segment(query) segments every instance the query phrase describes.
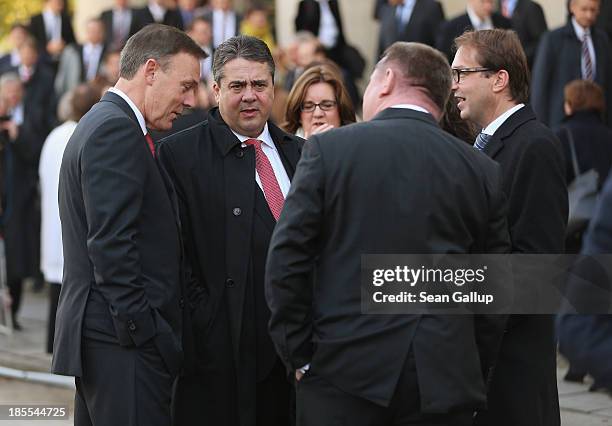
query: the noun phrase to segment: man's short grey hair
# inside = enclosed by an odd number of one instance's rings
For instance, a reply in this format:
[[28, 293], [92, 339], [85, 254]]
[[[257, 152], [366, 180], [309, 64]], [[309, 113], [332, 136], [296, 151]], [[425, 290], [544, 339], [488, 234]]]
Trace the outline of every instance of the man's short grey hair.
[[274, 61], [271, 53], [265, 42], [255, 37], [240, 35], [231, 38], [220, 44], [214, 53], [212, 70], [214, 81], [219, 85], [224, 75], [223, 70], [226, 63], [232, 60], [239, 58], [255, 62], [264, 63], [268, 66], [272, 79], [274, 79], [275, 67]]
[[181, 53], [185, 53], [199, 59], [204, 58], [208, 55], [185, 33], [177, 28], [161, 24], [149, 24], [129, 38], [121, 53], [120, 60], [120, 78], [124, 78], [130, 80], [134, 77], [139, 68], [146, 63], [148, 59], [153, 59], [159, 63], [163, 71], [167, 71], [171, 58], [175, 55]]

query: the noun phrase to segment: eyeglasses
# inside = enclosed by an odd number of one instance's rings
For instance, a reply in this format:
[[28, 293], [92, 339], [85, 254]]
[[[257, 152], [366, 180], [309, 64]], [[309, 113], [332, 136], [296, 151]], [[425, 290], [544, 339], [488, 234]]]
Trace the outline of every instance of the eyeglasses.
[[460, 83], [462, 74], [479, 72], [494, 71], [493, 69], [484, 67], [474, 67], [472, 68], [453, 68], [451, 69], [454, 82], [456, 83]]
[[323, 111], [329, 111], [335, 108], [338, 102], [331, 100], [324, 100], [319, 103], [310, 102], [306, 102], [301, 105], [301, 111], [306, 112], [313, 112], [317, 106]]

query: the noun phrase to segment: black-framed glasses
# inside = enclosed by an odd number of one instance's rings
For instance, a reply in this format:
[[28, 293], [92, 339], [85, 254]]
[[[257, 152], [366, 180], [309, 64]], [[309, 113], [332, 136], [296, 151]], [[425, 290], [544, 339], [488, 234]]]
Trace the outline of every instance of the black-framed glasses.
[[301, 106], [301, 111], [306, 112], [313, 112], [317, 106], [323, 111], [329, 111], [335, 108], [337, 104], [337, 102], [333, 100], [324, 100], [319, 103], [309, 102], [304, 102]]
[[460, 83], [462, 74], [479, 72], [494, 71], [493, 69], [484, 67], [474, 67], [472, 68], [453, 68], [451, 69], [454, 82], [456, 83]]

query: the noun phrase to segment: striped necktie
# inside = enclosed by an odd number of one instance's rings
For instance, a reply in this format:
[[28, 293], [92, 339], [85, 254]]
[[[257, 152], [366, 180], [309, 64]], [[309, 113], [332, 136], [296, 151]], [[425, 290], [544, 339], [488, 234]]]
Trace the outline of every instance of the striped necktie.
[[260, 179], [265, 197], [274, 218], [278, 221], [284, 202], [284, 198], [272, 166], [269, 159], [263, 151], [261, 146], [262, 142], [256, 139], [249, 139], [243, 142], [247, 145], [251, 145], [255, 148], [256, 170]]
[[152, 138], [148, 132], [145, 136], [145, 138], [147, 142], [147, 144], [151, 153], [154, 158], [156, 157], [155, 150], [155, 145]]
[[486, 134], [482, 132], [477, 135], [475, 142], [473, 146], [477, 149], [483, 152], [485, 148], [488, 143], [489, 142], [492, 135], [490, 135]]
[[592, 60], [588, 46], [588, 39], [590, 35], [588, 31], [585, 31], [582, 42], [582, 58], [583, 62], [584, 72], [583, 78], [586, 80], [593, 80], [593, 69]]

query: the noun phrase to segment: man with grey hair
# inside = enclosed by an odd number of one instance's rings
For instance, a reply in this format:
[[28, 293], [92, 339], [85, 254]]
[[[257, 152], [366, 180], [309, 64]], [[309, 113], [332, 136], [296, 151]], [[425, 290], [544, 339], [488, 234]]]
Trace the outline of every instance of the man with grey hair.
[[[284, 132], [269, 121], [274, 95], [274, 63], [267, 45], [255, 37], [235, 36], [220, 44], [215, 52], [213, 64], [213, 90], [219, 106], [210, 110], [208, 120], [163, 139], [160, 149], [160, 161], [172, 180], [178, 195], [185, 253], [192, 271], [189, 287], [188, 302], [193, 319], [192, 342], [188, 341], [188, 329], [183, 337], [186, 355], [185, 375], [179, 378], [175, 402], [176, 424], [191, 425], [202, 421], [219, 426], [285, 426], [290, 424], [290, 402], [291, 388], [281, 361], [276, 354], [267, 329], [270, 313], [264, 299], [263, 280], [269, 239], [277, 221], [300, 154], [302, 140]], [[195, 348], [193, 353], [188, 353], [188, 346]]]
[[279, 353], [296, 378], [297, 424], [304, 426], [332, 425], [472, 425], [474, 410], [485, 405], [486, 361], [496, 349], [504, 323], [488, 316], [392, 315], [362, 315], [361, 255], [373, 253], [502, 253], [510, 249], [499, 167], [491, 160], [439, 128], [438, 123], [451, 90], [451, 70], [443, 54], [424, 44], [397, 42], [390, 46], [374, 69], [364, 95], [363, 112], [365, 122], [342, 127], [311, 137], [306, 145], [280, 219], [271, 239], [266, 269], [266, 297], [272, 312], [270, 331]]
[[167, 131], [184, 109], [194, 105], [199, 76], [199, 60], [203, 52], [185, 33], [172, 27], [157, 24], [146, 27], [129, 39], [121, 54], [119, 80], [79, 122], [65, 149], [60, 171], [59, 203], [65, 264], [57, 315], [52, 369], [54, 373], [75, 376], [75, 425], [169, 426], [172, 384], [181, 366], [182, 289], [181, 246], [178, 221], [174, 209], [176, 201], [170, 185], [157, 167], [155, 148], [146, 128]]

